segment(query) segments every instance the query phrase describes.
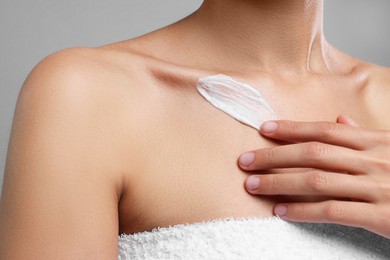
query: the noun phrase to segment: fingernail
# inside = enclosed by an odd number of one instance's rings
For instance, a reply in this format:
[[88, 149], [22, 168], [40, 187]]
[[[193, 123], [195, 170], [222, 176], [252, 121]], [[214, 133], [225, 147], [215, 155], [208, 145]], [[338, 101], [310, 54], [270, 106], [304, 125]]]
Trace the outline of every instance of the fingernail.
[[239, 159], [239, 161], [240, 165], [248, 167], [246, 166], [248, 166], [252, 164], [255, 158], [255, 154], [252, 152], [249, 152], [242, 154]]
[[274, 210], [275, 215], [279, 216], [281, 217], [286, 215], [288, 210], [288, 207], [285, 205], [277, 205]]
[[249, 190], [255, 190], [259, 188], [260, 184], [260, 178], [253, 176], [251, 176], [247, 178], [246, 183], [246, 188]]
[[274, 121], [270, 121], [263, 123], [261, 127], [261, 131], [264, 133], [271, 133], [277, 130], [278, 126], [278, 123]]

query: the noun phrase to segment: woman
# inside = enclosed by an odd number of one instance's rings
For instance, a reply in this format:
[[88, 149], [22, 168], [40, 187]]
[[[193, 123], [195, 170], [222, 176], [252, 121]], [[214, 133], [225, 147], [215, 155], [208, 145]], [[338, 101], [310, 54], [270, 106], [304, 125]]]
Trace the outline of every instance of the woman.
[[[262, 132], [266, 138], [259, 136], [257, 131], [233, 120], [229, 116], [214, 108], [200, 96], [195, 87], [199, 77], [223, 73], [248, 84], [260, 92], [280, 118], [302, 122], [321, 121], [334, 122], [339, 114], [348, 114], [360, 125], [370, 129], [390, 129], [389, 108], [389, 69], [359, 61], [340, 52], [326, 42], [322, 27], [323, 1], [206, 0], [197, 12], [177, 23], [138, 38], [97, 48], [83, 48], [64, 50], [45, 59], [32, 71], [19, 94], [9, 147], [1, 206], [0, 227], [1, 241], [0, 258], [9, 259], [89, 259], [106, 259], [118, 257], [118, 234], [128, 234], [121, 237], [120, 257], [125, 257], [139, 249], [135, 241], [141, 241], [147, 250], [150, 245], [140, 232], [173, 225], [230, 218], [264, 218], [279, 214], [289, 219], [335, 222], [367, 228], [386, 237], [390, 236], [390, 224], [378, 225], [387, 216], [390, 200], [387, 189], [389, 179], [388, 133], [351, 127], [351, 119], [342, 117], [337, 120], [347, 125], [279, 122], [279, 130], [272, 132], [265, 124]], [[382, 213], [374, 216], [376, 224], [363, 217], [355, 220], [331, 218], [344, 215], [339, 204], [330, 204], [328, 218], [318, 219], [316, 214], [325, 212], [314, 206], [296, 216], [297, 208], [285, 202], [320, 201], [317, 205], [323, 205], [336, 197], [360, 206], [361, 201], [376, 201], [368, 207]], [[262, 175], [259, 190], [252, 176], [245, 185], [255, 194], [277, 195], [281, 194], [309, 196], [251, 196], [241, 185], [249, 175], [236, 166], [239, 153], [270, 147], [276, 148], [257, 151], [254, 163], [247, 167], [255, 157], [251, 154], [241, 157], [243, 170], [266, 170], [277, 175]], [[179, 247], [181, 254], [194, 255], [202, 250], [188, 235], [189, 230], [184, 227], [186, 235], [166, 242], [189, 239], [196, 249]], [[345, 175], [359, 168], [376, 175], [369, 182], [381, 185], [381, 189], [365, 188], [366, 174]], [[340, 193], [340, 186], [333, 190], [319, 185], [337, 180], [351, 187], [351, 192]], [[220, 252], [226, 259], [254, 247], [248, 244], [230, 255], [226, 248]], [[293, 227], [277, 222], [284, 237], [284, 228], [300, 239]], [[271, 254], [288, 254], [273, 243]], [[315, 185], [308, 189], [301, 182], [306, 176]], [[255, 244], [266, 243], [270, 232], [263, 232], [264, 241], [253, 240]], [[166, 254], [171, 258], [179, 249], [173, 246]], [[281, 147], [277, 139], [298, 145]], [[233, 221], [229, 223], [221, 222], [223, 230], [229, 232], [227, 225], [238, 223]], [[341, 154], [339, 159], [329, 156], [333, 151]], [[372, 155], [373, 166], [363, 160]], [[377, 148], [371, 138], [382, 140]], [[283, 203], [280, 211], [273, 206], [278, 203]], [[272, 189], [262, 188], [272, 181]], [[335, 170], [329, 178], [323, 173]], [[389, 255], [380, 247], [376, 252]], [[341, 165], [348, 159], [348, 168]], [[292, 183], [290, 190], [283, 184]], [[273, 230], [279, 229], [261, 222]], [[222, 241], [230, 237], [222, 234]], [[323, 146], [324, 142], [334, 146]], [[252, 228], [252, 232], [262, 233]]]

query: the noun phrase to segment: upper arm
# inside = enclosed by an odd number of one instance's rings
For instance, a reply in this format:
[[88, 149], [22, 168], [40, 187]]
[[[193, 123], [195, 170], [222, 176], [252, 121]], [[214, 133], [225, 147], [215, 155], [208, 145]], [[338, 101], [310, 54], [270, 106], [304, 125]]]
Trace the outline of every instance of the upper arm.
[[99, 74], [94, 67], [95, 63], [82, 57], [85, 52], [72, 50], [53, 55], [39, 64], [29, 76], [19, 94], [14, 117], [8, 151], [2, 197], [0, 204], [0, 259], [85, 259], [89, 258], [102, 259], [117, 258], [118, 212], [117, 206], [119, 193], [119, 168], [120, 162], [116, 161], [116, 150], [114, 119], [111, 115], [112, 109], [103, 88], [91, 79]]

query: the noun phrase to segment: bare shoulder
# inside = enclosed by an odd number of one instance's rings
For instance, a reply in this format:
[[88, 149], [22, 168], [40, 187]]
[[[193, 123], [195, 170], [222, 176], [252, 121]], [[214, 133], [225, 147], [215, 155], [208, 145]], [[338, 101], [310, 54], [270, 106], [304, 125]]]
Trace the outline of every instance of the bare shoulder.
[[[39, 107], [50, 117], [54, 117], [60, 121], [61, 117], [72, 118], [74, 124], [90, 126], [91, 136], [105, 133], [109, 133], [105, 138], [94, 136], [99, 143], [106, 145], [115, 142], [123, 144], [123, 137], [128, 134], [128, 126], [134, 124], [137, 119], [137, 107], [146, 89], [146, 69], [142, 58], [132, 53], [110, 48], [71, 48], [54, 53], [45, 58], [35, 67], [27, 78], [19, 94], [18, 103], [32, 105]], [[41, 116], [37, 113], [33, 117]], [[97, 150], [90, 150], [91, 154]], [[114, 151], [110, 149], [105, 151]]]
[[[123, 120], [124, 116], [123, 110], [128, 108], [139, 86], [132, 81], [139, 76], [132, 69], [133, 63], [112, 51], [84, 48], [62, 50], [45, 58], [30, 73], [19, 93], [13, 121], [7, 157], [2, 197], [0, 203], [0, 258], [9, 259], [29, 258], [44, 259], [56, 259], [61, 258], [78, 259], [89, 258], [104, 259], [117, 257], [118, 214], [118, 203], [121, 191], [121, 180], [126, 158], [132, 155], [124, 153], [123, 137], [127, 130], [128, 122]], [[61, 233], [61, 241], [57, 238]]]
[[[135, 80], [142, 70], [142, 59], [137, 56], [129, 52], [128, 53], [110, 48], [72, 48], [59, 51], [48, 56], [41, 61], [32, 71], [26, 81], [28, 86], [31, 78], [35, 81], [48, 80], [56, 80], [56, 86], [65, 83], [72, 83], [67, 86], [79, 85], [84, 82], [84, 88], [94, 85], [98, 87], [104, 84], [95, 84], [107, 80], [112, 81], [113, 77], [119, 77], [118, 81], [123, 80], [124, 77], [131, 77]], [[110, 91], [116, 90], [107, 86]], [[111, 84], [111, 86], [120, 86], [117, 84]]]
[[144, 94], [147, 90], [148, 68], [144, 58], [134, 52], [126, 51], [116, 48], [98, 47], [100, 48], [73, 48], [60, 51], [50, 55], [42, 60], [32, 71], [25, 82], [20, 92], [21, 96], [32, 95], [38, 96], [42, 99], [52, 100], [55, 99], [59, 102], [65, 102], [70, 106], [81, 111], [87, 111], [91, 113], [89, 118], [94, 117], [98, 117], [101, 123], [106, 120], [105, 125], [116, 124], [115, 120], [121, 121], [123, 116], [129, 116], [124, 114], [125, 110], [129, 113], [136, 110], [130, 108], [129, 105], [136, 106], [138, 101]]

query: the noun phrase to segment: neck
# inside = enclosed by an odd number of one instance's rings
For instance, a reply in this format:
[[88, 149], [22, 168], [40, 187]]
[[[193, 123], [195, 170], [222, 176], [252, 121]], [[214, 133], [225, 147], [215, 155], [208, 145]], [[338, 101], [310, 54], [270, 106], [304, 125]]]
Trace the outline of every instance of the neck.
[[255, 69], [279, 71], [283, 70], [330, 71], [327, 55], [327, 45], [323, 35], [323, 0], [206, 0], [194, 16], [201, 28], [202, 32], [207, 35], [205, 40], [207, 47], [213, 49], [213, 57], [220, 56], [225, 64], [230, 62], [237, 69]]

